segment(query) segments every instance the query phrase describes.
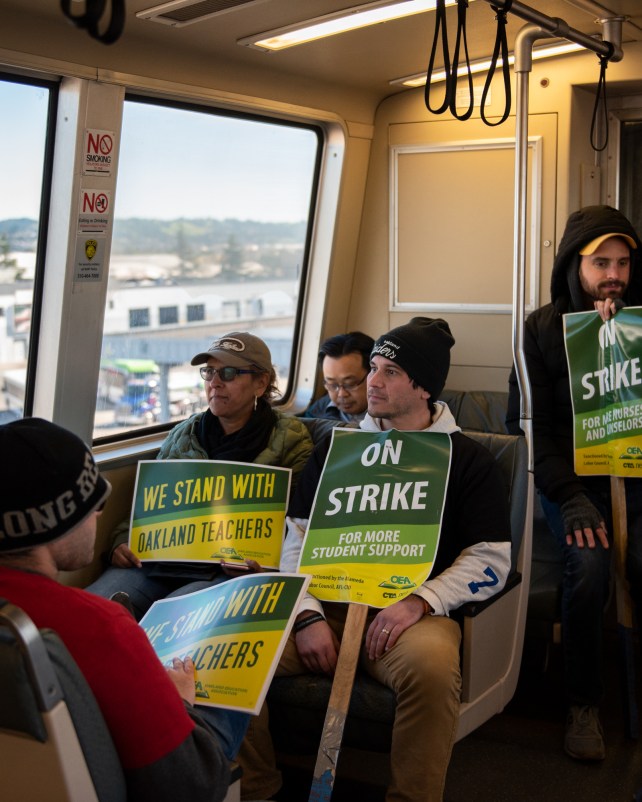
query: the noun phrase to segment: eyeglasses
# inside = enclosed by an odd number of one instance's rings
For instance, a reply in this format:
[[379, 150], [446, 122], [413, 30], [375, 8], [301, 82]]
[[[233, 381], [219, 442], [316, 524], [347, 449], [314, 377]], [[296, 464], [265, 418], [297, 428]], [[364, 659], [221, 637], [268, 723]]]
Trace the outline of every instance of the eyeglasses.
[[254, 370], [246, 369], [241, 369], [231, 366], [226, 366], [218, 369], [208, 366], [204, 366], [200, 368], [200, 375], [206, 382], [211, 382], [217, 374], [219, 379], [224, 382], [232, 382], [238, 374], [255, 374], [259, 372]]
[[366, 373], [361, 380], [357, 381], [338, 383], [325, 380], [323, 382], [325, 388], [330, 392], [337, 392], [341, 389], [347, 393], [351, 393], [365, 381], [368, 374]]

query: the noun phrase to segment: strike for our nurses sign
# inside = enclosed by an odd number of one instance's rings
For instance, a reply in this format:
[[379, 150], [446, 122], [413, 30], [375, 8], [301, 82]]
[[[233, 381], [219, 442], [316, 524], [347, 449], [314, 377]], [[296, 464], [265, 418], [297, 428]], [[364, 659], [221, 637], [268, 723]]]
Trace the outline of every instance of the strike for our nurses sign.
[[313, 574], [309, 592], [321, 600], [360, 603], [383, 608], [407, 596], [429, 577], [437, 550], [451, 458], [451, 441], [449, 435], [426, 432], [402, 432], [395, 430], [377, 433], [335, 428], [331, 445], [318, 488], [300, 558], [298, 571]]
[[291, 476], [291, 469], [247, 463], [200, 460], [139, 461], [131, 519], [129, 547], [143, 561], [231, 562], [253, 559], [266, 568], [279, 568]]
[[309, 583], [309, 577], [295, 574], [258, 573], [221, 582], [206, 589], [182, 596], [166, 598], [155, 602], [140, 622], [160, 660], [170, 668], [174, 657], [192, 657], [196, 670], [196, 704], [228, 708], [254, 714], [260, 710], [293, 623], [299, 603]]
[[615, 317], [604, 323], [596, 311], [564, 315], [564, 331], [574, 416], [575, 471], [580, 475], [609, 475], [623, 477], [642, 476], [642, 364], [642, 307], [631, 307], [620, 310]]

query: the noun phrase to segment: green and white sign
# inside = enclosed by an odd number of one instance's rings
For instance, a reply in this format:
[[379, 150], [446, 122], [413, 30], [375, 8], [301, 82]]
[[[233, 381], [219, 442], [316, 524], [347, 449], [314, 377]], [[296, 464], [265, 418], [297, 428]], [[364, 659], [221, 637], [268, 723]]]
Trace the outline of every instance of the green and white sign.
[[575, 472], [579, 475], [609, 475], [623, 477], [642, 476], [642, 322], [642, 307], [632, 307], [620, 310], [616, 316], [605, 323], [596, 312], [571, 313], [564, 316], [564, 331], [574, 417]]
[[312, 574], [309, 592], [321, 600], [361, 603], [377, 607], [385, 607], [407, 596], [429, 577], [437, 549], [451, 459], [451, 441], [449, 435], [427, 432], [402, 432], [395, 430], [377, 433], [336, 429], [317, 491], [299, 563], [298, 571]]

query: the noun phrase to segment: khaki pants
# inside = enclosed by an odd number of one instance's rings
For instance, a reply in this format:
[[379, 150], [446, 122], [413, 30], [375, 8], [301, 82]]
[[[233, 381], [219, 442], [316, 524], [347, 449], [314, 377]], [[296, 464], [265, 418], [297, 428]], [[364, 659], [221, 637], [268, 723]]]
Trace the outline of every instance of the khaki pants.
[[[457, 727], [460, 701], [461, 681], [459, 652], [461, 636], [459, 625], [447, 617], [426, 616], [403, 633], [393, 648], [377, 661], [370, 661], [362, 648], [361, 668], [397, 694], [397, 706], [391, 746], [391, 783], [386, 794], [386, 802], [437, 802], [442, 799], [446, 775]], [[260, 715], [252, 719], [238, 758], [243, 770], [242, 799], [267, 799], [279, 790], [281, 783], [280, 773], [276, 769], [268, 722], [266, 705]], [[293, 635], [291, 635], [276, 672], [277, 677], [307, 673], [298, 656]], [[340, 638], [343, 628], [347, 607], [339, 604], [326, 604], [323, 609], [329, 623]]]

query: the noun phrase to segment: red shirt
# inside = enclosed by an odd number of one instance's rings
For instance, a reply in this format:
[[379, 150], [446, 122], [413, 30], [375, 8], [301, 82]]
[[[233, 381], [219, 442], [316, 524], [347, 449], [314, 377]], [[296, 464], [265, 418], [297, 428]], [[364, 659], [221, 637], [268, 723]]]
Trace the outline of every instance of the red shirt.
[[144, 632], [126, 610], [119, 605], [79, 589], [65, 586], [43, 575], [0, 566], [0, 595], [24, 610], [39, 628], [47, 627], [56, 631], [75, 660], [93, 692], [110, 731], [124, 769], [134, 769], [148, 765], [176, 749], [193, 730], [194, 724], [185, 709], [183, 701], [152, 648]]

